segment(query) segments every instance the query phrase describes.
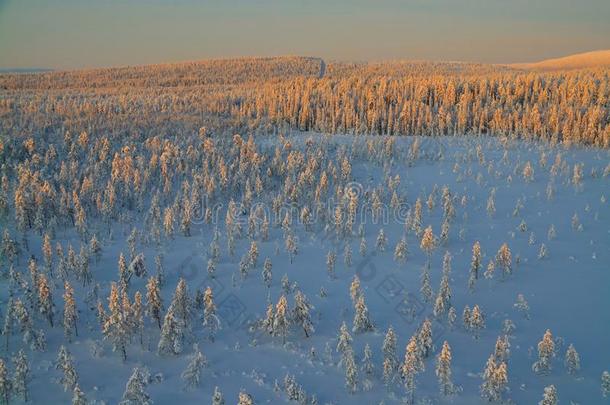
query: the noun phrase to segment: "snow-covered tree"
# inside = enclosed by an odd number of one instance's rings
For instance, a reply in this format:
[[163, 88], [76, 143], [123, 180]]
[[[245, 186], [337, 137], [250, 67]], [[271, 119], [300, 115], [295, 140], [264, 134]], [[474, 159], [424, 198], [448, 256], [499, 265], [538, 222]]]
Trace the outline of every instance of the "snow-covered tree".
[[558, 403], [558, 398], [557, 391], [554, 385], [551, 385], [544, 388], [543, 399], [537, 404], [542, 405], [557, 405]]
[[12, 387], [13, 393], [24, 400], [24, 402], [28, 402], [28, 387], [30, 376], [30, 369], [27, 358], [23, 350], [19, 350], [16, 356], [14, 356], [12, 360], [14, 367], [14, 373], [12, 381]]
[[303, 330], [306, 337], [310, 337], [310, 335], [314, 332], [314, 328], [312, 323], [310, 314], [311, 306], [306, 297], [301, 291], [297, 291], [295, 295], [295, 307], [293, 311], [293, 323], [300, 326]]
[[64, 284], [64, 306], [63, 321], [64, 333], [69, 343], [74, 335], [78, 336], [77, 321], [78, 317], [74, 297], [74, 292], [71, 286], [67, 280]]
[[442, 395], [446, 396], [451, 395], [454, 391], [454, 387], [451, 376], [451, 366], [452, 356], [450, 347], [447, 341], [444, 341], [441, 351], [437, 358], [437, 363], [435, 372], [438, 379], [440, 391]]
[[343, 365], [345, 369], [346, 377], [346, 386], [351, 394], [355, 393], [358, 389], [358, 383], [359, 385], [358, 377], [358, 372], [355, 360], [353, 351], [351, 349], [346, 351], [344, 355], [344, 360]]
[[538, 374], [544, 375], [550, 373], [552, 366], [551, 362], [555, 355], [555, 345], [551, 331], [547, 329], [542, 339], [538, 344], [538, 360], [533, 364], [532, 369]]
[[240, 391], [238, 398], [238, 402], [237, 405], [253, 405], [254, 403], [252, 396], [244, 391]]
[[364, 355], [362, 361], [362, 370], [365, 374], [369, 375], [373, 374], [375, 368], [374, 365], [373, 356], [372, 351], [368, 342], [365, 346], [364, 351]]
[[0, 357], [0, 396], [5, 404], [9, 404], [9, 400], [12, 394], [12, 383], [8, 373], [8, 371], [4, 361]]
[[225, 405], [225, 402], [222, 394], [218, 386], [217, 385], [214, 389], [214, 392], [212, 398], [212, 405]]
[[117, 351], [121, 353], [122, 359], [125, 361], [127, 357], [127, 353], [126, 349], [131, 336], [131, 327], [130, 329], [128, 314], [124, 311], [120, 301], [119, 290], [116, 283], [112, 283], [110, 294], [108, 300], [108, 306], [110, 313], [105, 318], [102, 329], [105, 340], [109, 340], [112, 343], [113, 351]]
[[87, 399], [85, 395], [80, 388], [78, 384], [74, 385], [72, 400], [72, 405], [87, 405], [88, 403]]
[[418, 343], [422, 353], [421, 354], [423, 358], [427, 358], [430, 355], [433, 348], [432, 329], [432, 325], [429, 319], [426, 318], [422, 323], [421, 327], [420, 327], [417, 335]]
[[414, 334], [410, 340], [406, 347], [405, 359], [401, 367], [401, 370], [406, 391], [408, 395], [408, 399], [410, 404], [414, 403], [414, 396], [416, 385], [416, 375], [420, 372], [424, 370], [424, 364], [421, 355], [421, 351], [418, 345], [417, 338]]
[[288, 315], [289, 313], [288, 304], [285, 296], [283, 294], [278, 301], [276, 308], [275, 315], [273, 321], [273, 336], [281, 336], [282, 340], [282, 344], [286, 344], [286, 339], [290, 323]]
[[481, 386], [481, 397], [492, 402], [497, 402], [501, 400], [503, 392], [507, 389], [508, 381], [508, 376], [506, 363], [495, 364], [494, 355], [491, 355], [487, 361], [483, 375], [484, 382]]
[[145, 370], [138, 367], [135, 367], [128, 381], [126, 387], [119, 405], [149, 405], [153, 403], [149, 396], [145, 390], [147, 383]]
[[201, 382], [201, 377], [202, 371], [207, 365], [207, 361], [205, 357], [197, 347], [195, 352], [191, 358], [189, 363], [187, 367], [181, 375], [181, 376], [184, 381], [186, 389], [191, 389], [195, 388], [199, 386]]
[[60, 371], [62, 374], [60, 381], [65, 391], [72, 391], [78, 382], [78, 376], [74, 367], [74, 361], [72, 356], [68, 350], [62, 345], [59, 351], [56, 363], [56, 369]]
[[266, 258], [263, 265], [263, 270], [262, 274], [263, 280], [268, 289], [272, 286], [271, 285], [273, 277], [272, 272], [272, 263], [270, 259]]
[[160, 293], [159, 283], [157, 277], [150, 277], [146, 286], [147, 291], [146, 296], [146, 312], [149, 316], [155, 320], [160, 330], [161, 328], [161, 313], [163, 308], [162, 299]]
[[408, 252], [406, 239], [403, 237], [397, 244], [395, 248], [394, 255], [394, 259], [397, 263], [402, 264], [406, 263], [407, 258], [407, 254]]
[[216, 314], [216, 306], [214, 300], [212, 289], [209, 287], [207, 287], [203, 297], [204, 305], [204, 320], [203, 325], [208, 331], [208, 335], [209, 339], [213, 342], [215, 338], [216, 333], [220, 327], [220, 321]]
[[574, 344], [570, 344], [566, 352], [565, 357], [564, 363], [567, 371], [572, 375], [576, 375], [580, 370], [580, 357], [573, 345]]
[[470, 315], [469, 328], [474, 334], [475, 339], [478, 339], [481, 330], [485, 328], [484, 316], [478, 305], [475, 305], [472, 310]]
[[376, 250], [379, 252], [384, 252], [386, 248], [387, 244], [387, 239], [384, 232], [383, 228], [380, 228], [376, 241]]
[[601, 388], [603, 397], [605, 398], [610, 396], [610, 372], [606, 371], [605, 370], [602, 374], [601, 379]]
[[368, 309], [365, 303], [363, 295], [360, 295], [357, 300], [355, 306], [355, 314], [353, 322], [353, 326], [352, 331], [356, 333], [362, 333], [370, 331], [374, 329], [369, 317]]

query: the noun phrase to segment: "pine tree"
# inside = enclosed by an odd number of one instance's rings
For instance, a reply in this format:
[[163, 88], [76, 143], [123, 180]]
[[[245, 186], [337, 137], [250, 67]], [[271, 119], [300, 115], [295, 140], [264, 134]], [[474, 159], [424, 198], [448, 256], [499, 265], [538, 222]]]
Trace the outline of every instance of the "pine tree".
[[416, 336], [413, 335], [406, 347], [405, 359], [401, 369], [405, 387], [408, 395], [409, 402], [410, 404], [414, 403], [414, 396], [416, 385], [415, 379], [417, 374], [418, 373], [424, 370], [424, 366]]
[[12, 389], [14, 394], [22, 398], [24, 402], [28, 402], [28, 386], [30, 374], [30, 368], [28, 363], [27, 358], [23, 350], [19, 350], [18, 354], [12, 359], [14, 367], [14, 374], [12, 384]]
[[38, 299], [39, 305], [40, 313], [45, 316], [49, 323], [51, 327], [53, 327], [54, 305], [51, 292], [45, 274], [39, 274], [37, 280]]
[[449, 278], [447, 273], [442, 276], [441, 282], [433, 310], [433, 313], [436, 318], [443, 318], [451, 306], [450, 300], [451, 296], [451, 292], [449, 284]]
[[10, 378], [8, 374], [7, 368], [3, 360], [0, 357], [0, 396], [5, 404], [9, 404], [9, 400], [11, 396], [12, 392], [12, 384]]
[[333, 279], [335, 278], [335, 271], [336, 255], [333, 251], [329, 251], [327, 255], [327, 259], [326, 261], [327, 267], [327, 271], [329, 275], [330, 278]]
[[126, 388], [119, 405], [149, 405], [153, 403], [145, 390], [147, 383], [145, 376], [145, 371], [137, 367], [136, 366], [126, 385]]
[[360, 286], [360, 282], [359, 277], [355, 275], [350, 286], [350, 296], [352, 300], [352, 303], [355, 305], [359, 298], [361, 297], [362, 293]]
[[554, 385], [551, 385], [544, 388], [543, 399], [537, 404], [542, 405], [557, 405], [558, 403], [558, 398], [556, 389]]
[[403, 237], [398, 243], [396, 246], [394, 253], [394, 259], [397, 263], [402, 264], [406, 263], [407, 257], [407, 246], [406, 239]]
[[108, 299], [109, 303], [108, 305], [110, 312], [104, 322], [102, 331], [105, 339], [110, 341], [113, 346], [113, 351], [120, 351], [123, 360], [125, 361], [127, 357], [126, 348], [130, 338], [130, 330], [127, 316], [122, 309], [119, 298], [119, 292], [116, 283], [112, 283], [111, 288], [110, 295]]
[[455, 328], [455, 324], [457, 319], [457, 315], [456, 311], [454, 307], [451, 307], [448, 312], [448, 324], [450, 329], [454, 329]]
[[244, 391], [240, 391], [238, 398], [238, 404], [236, 405], [254, 405], [254, 402], [252, 396]]
[[70, 343], [71, 342], [73, 334], [78, 336], [77, 322], [78, 316], [77, 314], [73, 288], [71, 286], [68, 281], [64, 281], [64, 289], [65, 291], [63, 296], [65, 304], [64, 305], [63, 322], [64, 330], [64, 334]]
[[382, 227], [379, 231], [376, 241], [376, 248], [378, 252], [384, 252], [386, 248], [387, 243], [387, 239], [384, 232], [383, 228]]
[[369, 318], [368, 309], [364, 301], [364, 296], [360, 294], [355, 305], [355, 314], [353, 322], [353, 326], [352, 331], [356, 333], [362, 333], [370, 331], [374, 329], [372, 324]]
[[212, 399], [212, 405], [225, 405], [225, 402], [221, 392], [218, 386], [217, 385], [214, 389], [214, 391]]
[[529, 306], [523, 295], [524, 294], [518, 294], [516, 304], [515, 302], [514, 307], [518, 309], [523, 315], [526, 319], [530, 319], [529, 312]]
[[314, 331], [313, 325], [311, 319], [309, 311], [311, 310], [311, 306], [306, 297], [301, 291], [297, 291], [295, 295], [295, 307], [293, 311], [293, 320], [296, 325], [300, 325], [303, 329], [306, 337], [309, 337]]
[[430, 267], [431, 255], [435, 248], [436, 241], [431, 226], [428, 226], [424, 231], [421, 239], [420, 246], [421, 250], [427, 255], [427, 267]]
[[472, 310], [470, 317], [469, 326], [470, 330], [473, 332], [475, 339], [478, 339], [481, 330], [485, 328], [484, 316], [478, 305], [475, 305]]
[[59, 351], [56, 363], [56, 369], [60, 370], [63, 374], [60, 381], [66, 393], [68, 390], [73, 391], [74, 387], [78, 382], [78, 376], [74, 367], [73, 358], [69, 351], [62, 345]]
[[442, 395], [446, 396], [451, 395], [454, 391], [454, 387], [451, 378], [451, 365], [452, 357], [450, 347], [447, 341], [444, 341], [441, 351], [437, 358], [437, 366], [435, 371], [438, 379], [440, 391]]
[[602, 394], [604, 398], [610, 396], [610, 372], [606, 371], [605, 370], [602, 374], [601, 379], [601, 386]]
[[496, 261], [501, 267], [503, 271], [503, 275], [506, 276], [510, 275], [512, 272], [512, 263], [511, 252], [506, 243], [504, 243], [500, 248], [497, 253], [496, 257]]
[[430, 303], [433, 297], [433, 293], [430, 280], [429, 268], [425, 265], [421, 278], [421, 284], [420, 291], [422, 295], [425, 302]]
[[342, 357], [340, 364], [341, 365], [345, 363], [345, 359], [348, 352], [352, 352], [352, 338], [348, 331], [346, 324], [343, 322], [340, 328], [336, 350], [336, 351], [340, 353]]
[[161, 330], [160, 340], [159, 341], [157, 350], [159, 355], [169, 355], [167, 354], [175, 355], [180, 354], [182, 351], [184, 340], [184, 331], [182, 327], [182, 323], [178, 320], [174, 312], [176, 310], [171, 306], [166, 313]]
[[266, 258], [264, 262], [262, 275], [263, 279], [264, 282], [268, 289], [270, 289], [272, 282], [273, 275], [272, 274], [272, 263], [270, 259]]
[[73, 390], [72, 405], [87, 405], [88, 403], [87, 399], [85, 395], [80, 388], [78, 384], [76, 384]]
[[565, 361], [564, 363], [567, 370], [571, 375], [577, 375], [580, 370], [580, 357], [576, 350], [572, 344], [570, 344], [566, 352], [565, 357]]
[[143, 341], [144, 329], [144, 310], [142, 302], [142, 297], [141, 292], [137, 291], [134, 296], [134, 301], [131, 307], [131, 311], [129, 312], [130, 326], [132, 333], [137, 333], [141, 346], [145, 342]]
[[362, 369], [366, 375], [372, 375], [374, 371], [374, 364], [372, 351], [368, 342], [365, 346], [364, 351], [364, 355], [362, 361]]
[[289, 324], [288, 313], [288, 304], [285, 296], [283, 294], [279, 300], [276, 306], [276, 310], [273, 322], [273, 336], [282, 336], [282, 344], [286, 344], [286, 337], [288, 333]]
[[502, 394], [506, 389], [508, 382], [507, 368], [505, 363], [496, 364], [493, 353], [489, 358], [486, 365], [483, 375], [484, 382], [481, 386], [481, 397], [491, 402], [497, 402], [501, 400]]
[[366, 256], [367, 250], [367, 246], [366, 239], [363, 237], [362, 236], [359, 246], [359, 252], [362, 257]]
[[147, 291], [146, 296], [146, 311], [149, 316], [157, 321], [159, 329], [161, 329], [161, 314], [163, 305], [162, 300], [160, 293], [159, 285], [157, 277], [150, 277], [146, 287]]
[[181, 377], [185, 383], [186, 389], [191, 389], [195, 388], [199, 386], [201, 382], [201, 374], [203, 369], [207, 366], [207, 362], [200, 350], [196, 347], [196, 352], [192, 357], [187, 367], [181, 375]]
[[494, 352], [494, 358], [496, 363], [499, 364], [503, 362], [507, 364], [510, 354], [510, 342], [507, 335], [499, 336], [497, 339]]
[[430, 320], [426, 318], [419, 329], [417, 337], [419, 346], [420, 346], [422, 352], [421, 354], [423, 358], [427, 358], [430, 354], [432, 350], [433, 346], [432, 331], [432, 326]]
[[551, 369], [551, 363], [552, 359], [555, 355], [555, 345], [552, 334], [550, 330], [546, 330], [542, 340], [538, 344], [538, 361], [535, 362], [532, 368], [536, 373], [544, 375], [550, 373]]
[[358, 387], [358, 374], [353, 352], [350, 347], [344, 355], [344, 364], [346, 376], [346, 385], [350, 393], [353, 394], [357, 391]]
[[470, 276], [476, 280], [479, 278], [479, 272], [482, 264], [481, 261], [481, 249], [480, 244], [477, 240], [472, 248], [472, 257], [470, 269]]
[[203, 297], [204, 303], [204, 321], [203, 325], [208, 331], [208, 335], [209, 339], [213, 342], [215, 338], [216, 333], [220, 327], [220, 323], [219, 319], [216, 314], [216, 308], [212, 291], [210, 287], [207, 287]]
[[349, 268], [350, 267], [352, 266], [352, 250], [350, 242], [345, 245], [344, 252], [344, 262], [345, 266]]
[[389, 366], [391, 366], [392, 370], [396, 370], [398, 365], [398, 359], [396, 351], [397, 343], [397, 337], [392, 326], [390, 326], [385, 336], [382, 348], [384, 363], [388, 362]]

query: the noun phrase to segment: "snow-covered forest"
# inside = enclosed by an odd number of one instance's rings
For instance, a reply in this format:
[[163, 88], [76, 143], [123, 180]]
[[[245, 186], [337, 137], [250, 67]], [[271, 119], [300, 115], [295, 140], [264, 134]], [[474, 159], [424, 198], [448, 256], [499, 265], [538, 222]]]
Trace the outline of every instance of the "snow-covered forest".
[[457, 404], [494, 403], [535, 404], [600, 404], [610, 402], [610, 271], [610, 154], [609, 71], [602, 69], [544, 73], [488, 65], [412, 63], [352, 64], [293, 57], [195, 62], [187, 64], [0, 76], [0, 403], [103, 404], [289, 404]]

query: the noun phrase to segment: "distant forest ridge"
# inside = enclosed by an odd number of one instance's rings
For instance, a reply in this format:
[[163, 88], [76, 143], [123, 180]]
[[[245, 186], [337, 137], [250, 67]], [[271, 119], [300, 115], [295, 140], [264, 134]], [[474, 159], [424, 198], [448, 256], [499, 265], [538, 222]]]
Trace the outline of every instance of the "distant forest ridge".
[[608, 147], [610, 143], [610, 104], [609, 67], [604, 66], [565, 70], [532, 69], [525, 66], [494, 65], [456, 62], [421, 62], [403, 61], [368, 63], [331, 62], [319, 58], [290, 56], [286, 57], [226, 59], [171, 64], [31, 74], [0, 74], [0, 129], [5, 133], [25, 136], [43, 132], [60, 135], [64, 131], [102, 130], [117, 133], [122, 131], [171, 132], [196, 131], [203, 125], [216, 132], [240, 132], [263, 128], [284, 128], [331, 133], [406, 135], [443, 135], [466, 134], [505, 136]]

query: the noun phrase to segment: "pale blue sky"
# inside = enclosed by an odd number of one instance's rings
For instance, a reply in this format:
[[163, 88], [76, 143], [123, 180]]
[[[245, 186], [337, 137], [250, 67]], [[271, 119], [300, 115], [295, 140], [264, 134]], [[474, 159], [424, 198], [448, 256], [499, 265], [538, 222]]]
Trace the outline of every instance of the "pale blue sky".
[[277, 0], [0, 0], [0, 68], [17, 67], [71, 68], [152, 63], [248, 55], [307, 55], [346, 60], [413, 59], [460, 60], [491, 62], [521, 62], [598, 49], [610, 49], [610, 0]]

